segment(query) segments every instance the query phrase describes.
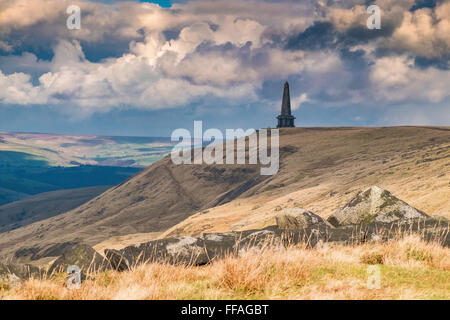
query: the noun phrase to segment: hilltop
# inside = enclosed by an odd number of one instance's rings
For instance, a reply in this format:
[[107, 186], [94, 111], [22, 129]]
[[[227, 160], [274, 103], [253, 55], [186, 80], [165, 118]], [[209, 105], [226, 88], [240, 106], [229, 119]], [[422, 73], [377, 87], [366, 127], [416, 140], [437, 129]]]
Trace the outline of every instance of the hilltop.
[[18, 258], [34, 260], [53, 255], [57, 256], [67, 243], [82, 241], [88, 244], [108, 247], [108, 238], [127, 235], [127, 243], [140, 242], [154, 238], [181, 235], [196, 235], [206, 232], [255, 229], [273, 225], [275, 214], [286, 207], [303, 207], [325, 218], [343, 205], [359, 191], [371, 185], [377, 185], [390, 191], [398, 197], [430, 215], [439, 215], [450, 217], [450, 177], [447, 173], [450, 165], [450, 127], [385, 127], [381, 128], [304, 128], [282, 129], [280, 133], [280, 170], [277, 175], [269, 177], [260, 176], [259, 167], [247, 165], [188, 165], [176, 166], [166, 157], [124, 182], [74, 210], [0, 235], [0, 253], [10, 256], [19, 249]]

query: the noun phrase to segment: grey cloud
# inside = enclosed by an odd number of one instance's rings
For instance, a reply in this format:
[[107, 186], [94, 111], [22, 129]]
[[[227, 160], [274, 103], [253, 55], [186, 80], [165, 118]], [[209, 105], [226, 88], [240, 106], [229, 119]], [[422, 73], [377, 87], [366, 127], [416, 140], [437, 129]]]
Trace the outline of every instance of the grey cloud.
[[422, 3], [413, 11], [408, 10], [417, 3], [412, 0], [377, 0], [383, 10], [382, 30], [367, 30], [365, 7], [373, 1], [327, 1], [327, 7], [316, 1], [221, 0], [215, 1], [196, 0], [176, 4], [170, 9], [161, 9], [155, 5], [127, 2], [108, 5], [84, 1], [82, 31], [69, 32], [65, 27], [64, 7], [41, 9], [46, 15], [25, 16], [15, 24], [7, 17], [20, 12], [12, 10], [9, 16], [0, 16], [0, 33], [5, 42], [1, 47], [9, 51], [9, 44], [16, 50], [9, 53], [0, 65], [0, 82], [5, 85], [0, 91], [0, 100], [4, 103], [26, 104], [39, 103], [59, 105], [68, 103], [81, 109], [81, 113], [89, 113], [125, 107], [157, 109], [179, 107], [197, 101], [213, 98], [246, 103], [259, 101], [263, 104], [270, 104], [279, 100], [279, 91], [271, 88], [286, 79], [293, 83], [293, 98], [301, 102], [310, 100], [331, 106], [348, 104], [383, 105], [415, 100], [434, 104], [443, 102], [450, 94], [450, 89], [438, 82], [450, 79], [448, 64], [450, 54], [449, 43], [445, 37], [448, 8], [444, 2], [438, 2], [431, 8]]
[[326, 21], [322, 22], [316, 21], [313, 25], [307, 28], [307, 29], [296, 36], [291, 37], [287, 40], [286, 49], [293, 50], [321, 50], [331, 48], [335, 48], [338, 35], [332, 23]]
[[435, 8], [437, 3], [437, 0], [416, 0], [414, 5], [410, 8], [410, 11], [415, 11], [424, 8]]
[[429, 58], [421, 56], [416, 56], [414, 62], [415, 66], [422, 69], [426, 69], [430, 67], [432, 67], [443, 70], [450, 70], [450, 56], [446, 58], [438, 59], [440, 58]]

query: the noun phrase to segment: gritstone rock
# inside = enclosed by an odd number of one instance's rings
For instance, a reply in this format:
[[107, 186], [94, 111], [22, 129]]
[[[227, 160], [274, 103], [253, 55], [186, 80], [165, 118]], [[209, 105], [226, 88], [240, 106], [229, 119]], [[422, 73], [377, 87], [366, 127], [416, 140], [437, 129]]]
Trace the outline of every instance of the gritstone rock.
[[389, 191], [374, 186], [360, 192], [341, 209], [332, 214], [327, 220], [335, 227], [358, 224], [367, 225], [374, 222], [379, 223], [389, 223], [401, 221], [406, 221], [420, 218], [424, 219], [428, 217], [425, 213], [411, 206], [392, 195]]

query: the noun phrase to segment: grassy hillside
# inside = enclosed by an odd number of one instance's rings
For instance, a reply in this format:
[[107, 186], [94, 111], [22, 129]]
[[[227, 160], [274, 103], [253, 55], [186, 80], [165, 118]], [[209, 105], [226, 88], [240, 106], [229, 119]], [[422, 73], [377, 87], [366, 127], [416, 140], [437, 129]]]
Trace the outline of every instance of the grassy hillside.
[[163, 231], [163, 236], [219, 231], [253, 229], [273, 224], [276, 213], [284, 207], [299, 206], [326, 217], [349, 200], [355, 193], [372, 185], [377, 185], [392, 192], [396, 196], [428, 214], [450, 216], [450, 176], [448, 170], [450, 163], [450, 128], [424, 127], [389, 127], [385, 128], [302, 128], [284, 129], [280, 131], [280, 172], [272, 177], [260, 177], [259, 167], [250, 165], [174, 165], [168, 157], [156, 163], [125, 182], [72, 211], [7, 233], [0, 234], [0, 254], [10, 255], [18, 249], [26, 247], [39, 255], [47, 249], [75, 239], [94, 245], [113, 237], [140, 233], [139, 239], [145, 239], [144, 233], [150, 233], [149, 238]]

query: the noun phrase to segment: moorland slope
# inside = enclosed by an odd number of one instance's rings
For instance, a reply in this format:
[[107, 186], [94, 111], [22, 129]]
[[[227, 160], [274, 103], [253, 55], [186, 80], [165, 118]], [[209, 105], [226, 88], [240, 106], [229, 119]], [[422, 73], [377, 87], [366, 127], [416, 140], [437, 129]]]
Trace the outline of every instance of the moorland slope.
[[[163, 233], [160, 237], [261, 228], [273, 224], [276, 213], [286, 207], [301, 207], [312, 211], [325, 218], [341, 207], [359, 191], [373, 185], [377, 185], [392, 192], [396, 196], [430, 215], [441, 215], [449, 217], [450, 197], [450, 127], [383, 127], [379, 128], [304, 128], [282, 129], [280, 133], [280, 169], [277, 175], [266, 177], [260, 176], [259, 167], [252, 165], [174, 165], [169, 158], [161, 160], [124, 182], [74, 210], [0, 235], [0, 254], [11, 255], [20, 248], [24, 259], [38, 259], [50, 254], [59, 255], [58, 248], [69, 242], [85, 242], [91, 245], [102, 243], [105, 248], [110, 237], [129, 235], [129, 242], [135, 241], [142, 242]], [[140, 234], [133, 240], [132, 234]]]

